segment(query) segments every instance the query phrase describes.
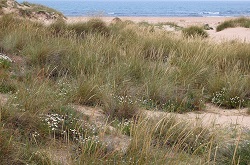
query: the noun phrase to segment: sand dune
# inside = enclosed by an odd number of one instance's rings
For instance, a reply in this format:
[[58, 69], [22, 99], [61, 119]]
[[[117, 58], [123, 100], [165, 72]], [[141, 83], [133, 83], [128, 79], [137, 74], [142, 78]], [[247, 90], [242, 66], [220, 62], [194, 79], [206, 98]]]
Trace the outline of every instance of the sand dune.
[[[207, 30], [211, 39], [217, 42], [232, 40], [237, 40], [250, 43], [250, 29], [242, 28], [241, 27], [225, 29], [225, 30], [218, 32], [215, 31], [216, 27], [222, 22], [227, 20], [234, 19], [231, 17], [120, 17], [121, 21], [130, 20], [137, 23], [140, 22], [145, 21], [150, 23], [169, 22], [173, 22], [182, 27], [187, 27], [193, 25], [203, 26], [203, 25], [207, 24], [215, 30]], [[80, 22], [84, 22], [90, 19], [92, 17], [68, 17], [67, 22], [70, 23]], [[98, 17], [100, 18], [106, 22], [110, 24], [114, 17]]]
[[250, 29], [248, 28], [236, 27], [238, 28], [229, 28], [219, 32], [211, 31], [209, 31], [209, 34], [211, 38], [212, 39], [220, 42], [220, 41], [237, 40], [242, 41], [240, 42], [245, 42], [250, 43]]

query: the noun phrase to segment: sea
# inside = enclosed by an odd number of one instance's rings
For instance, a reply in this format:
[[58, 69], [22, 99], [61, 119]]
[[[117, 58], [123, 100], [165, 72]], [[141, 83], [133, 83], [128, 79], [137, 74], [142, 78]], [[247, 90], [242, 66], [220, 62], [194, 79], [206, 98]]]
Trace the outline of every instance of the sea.
[[[179, 0], [175, 1], [171, 0], [134, 0], [96, 0], [92, 1], [78, 0], [39, 0], [29, 0], [29, 2], [34, 3], [45, 5], [49, 7], [53, 8], [61, 12], [66, 16], [70, 17], [77, 16], [105, 16], [120, 17], [124, 16], [135, 17], [231, 17], [246, 16], [250, 16], [250, 1], [214, 1], [208, 0], [204, 1], [200, 0]], [[17, 2], [22, 2], [21, 0]]]

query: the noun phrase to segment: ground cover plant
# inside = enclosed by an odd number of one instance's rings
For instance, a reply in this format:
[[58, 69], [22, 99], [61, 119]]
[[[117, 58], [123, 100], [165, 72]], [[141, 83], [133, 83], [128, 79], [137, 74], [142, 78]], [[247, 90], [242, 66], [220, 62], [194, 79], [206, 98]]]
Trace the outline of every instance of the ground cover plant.
[[219, 31], [221, 31], [227, 28], [240, 27], [250, 28], [250, 19], [248, 18], [243, 17], [241, 18], [233, 19], [225, 21], [219, 24], [216, 29], [217, 33]]
[[[18, 60], [11, 63], [0, 59], [0, 93], [8, 96], [8, 101], [4, 104], [0, 103], [0, 160], [6, 164], [60, 164], [55, 155], [58, 147], [69, 146], [67, 151], [71, 156], [66, 160], [72, 164], [150, 164], [184, 164], [188, 163], [199, 164], [220, 163], [218, 158], [223, 157], [224, 162], [247, 162], [248, 150], [242, 147], [232, 154], [226, 154], [230, 148], [225, 147], [217, 138], [216, 132], [201, 125], [192, 126], [194, 124], [179, 120], [172, 116], [162, 116], [162, 118], [150, 118], [141, 112], [142, 109], [182, 113], [204, 109], [205, 103], [209, 103], [226, 108], [240, 108], [249, 106], [250, 88], [250, 47], [248, 43], [229, 42], [216, 44], [199, 37], [177, 37], [170, 33], [166, 33], [162, 30], [152, 30], [152, 27], [147, 25], [124, 22], [109, 25], [98, 19], [92, 19], [85, 23], [67, 24], [60, 20], [48, 26], [23, 19], [17, 19], [10, 15], [6, 15], [0, 18], [0, 52]], [[100, 108], [106, 116], [104, 122], [93, 123], [90, 116], [85, 115], [74, 106]], [[127, 137], [129, 145], [117, 151], [104, 142], [105, 136], [111, 137], [118, 134], [121, 138]], [[227, 149], [216, 156], [217, 146]]]

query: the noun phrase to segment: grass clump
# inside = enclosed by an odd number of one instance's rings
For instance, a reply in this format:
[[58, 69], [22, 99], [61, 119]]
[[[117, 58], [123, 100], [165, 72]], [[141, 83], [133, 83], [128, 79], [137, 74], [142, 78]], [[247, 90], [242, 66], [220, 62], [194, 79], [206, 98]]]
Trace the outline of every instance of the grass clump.
[[216, 157], [217, 163], [224, 164], [237, 164], [248, 165], [250, 162], [250, 153], [249, 149], [250, 145], [249, 140], [245, 140], [241, 142], [237, 142], [240, 144], [228, 144], [224, 146], [219, 147], [218, 151], [217, 152]]
[[69, 24], [67, 28], [68, 30], [72, 30], [76, 32], [76, 34], [81, 35], [87, 34], [90, 33], [98, 33], [103, 35], [107, 35], [109, 33], [109, 29], [106, 24], [106, 23], [99, 19], [92, 19], [90, 20], [85, 23], [81, 23]]
[[227, 28], [241, 27], [250, 28], [250, 19], [248, 18], [243, 17], [235, 19], [225, 21], [221, 23], [221, 24], [217, 26], [216, 31], [218, 32], [223, 30]]
[[191, 26], [187, 28], [184, 28], [182, 31], [182, 32], [185, 37], [199, 37], [206, 38], [208, 37], [208, 33], [202, 28], [197, 26]]

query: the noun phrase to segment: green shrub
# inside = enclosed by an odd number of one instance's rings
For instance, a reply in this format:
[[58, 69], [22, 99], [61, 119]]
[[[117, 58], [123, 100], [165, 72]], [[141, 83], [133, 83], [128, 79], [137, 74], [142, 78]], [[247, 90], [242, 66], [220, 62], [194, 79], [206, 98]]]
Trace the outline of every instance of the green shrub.
[[182, 31], [182, 32], [184, 36], [189, 37], [200, 37], [204, 38], [208, 37], [208, 33], [202, 28], [197, 26], [191, 26], [187, 28], [184, 28]]

